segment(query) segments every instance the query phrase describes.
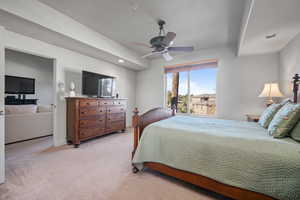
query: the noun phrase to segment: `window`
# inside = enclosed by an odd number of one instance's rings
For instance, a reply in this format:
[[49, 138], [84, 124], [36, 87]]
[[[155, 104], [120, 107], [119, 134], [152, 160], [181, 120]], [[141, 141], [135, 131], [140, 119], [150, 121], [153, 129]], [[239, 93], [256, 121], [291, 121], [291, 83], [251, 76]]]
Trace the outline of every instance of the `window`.
[[169, 66], [165, 67], [166, 79], [166, 101], [167, 107], [171, 108], [172, 106], [176, 106], [178, 113], [187, 113], [187, 114], [211, 116], [215, 115], [216, 111], [216, 92], [217, 62], [216, 60], [209, 60], [200, 62], [181, 65]]

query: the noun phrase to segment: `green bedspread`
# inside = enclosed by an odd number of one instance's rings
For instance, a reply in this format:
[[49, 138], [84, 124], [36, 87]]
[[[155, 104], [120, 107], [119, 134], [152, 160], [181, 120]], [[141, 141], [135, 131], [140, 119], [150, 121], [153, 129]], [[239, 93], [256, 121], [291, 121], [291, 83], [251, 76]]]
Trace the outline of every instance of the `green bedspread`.
[[261, 127], [256, 123], [248, 122], [181, 116], [177, 116], [154, 123], [145, 128], [132, 163], [140, 167], [143, 162], [158, 162], [176, 168], [208, 177], [223, 183], [261, 193], [283, 200], [300, 200], [300, 144], [289, 138], [281, 139], [275, 139], [268, 135], [267, 130]]

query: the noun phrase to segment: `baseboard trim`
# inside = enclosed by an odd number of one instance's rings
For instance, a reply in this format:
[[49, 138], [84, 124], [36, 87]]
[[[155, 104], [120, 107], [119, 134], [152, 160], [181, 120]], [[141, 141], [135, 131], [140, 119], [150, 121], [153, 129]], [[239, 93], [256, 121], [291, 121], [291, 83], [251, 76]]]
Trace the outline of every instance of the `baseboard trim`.
[[48, 135], [42, 136], [37, 137], [24, 140], [17, 141], [9, 143], [4, 144], [6, 145], [9, 145], [23, 142], [33, 140], [42, 138], [52, 136], [54, 135], [52, 134]]
[[67, 144], [67, 143], [66, 139], [63, 139], [59, 140], [54, 140], [54, 146], [56, 147], [61, 146]]

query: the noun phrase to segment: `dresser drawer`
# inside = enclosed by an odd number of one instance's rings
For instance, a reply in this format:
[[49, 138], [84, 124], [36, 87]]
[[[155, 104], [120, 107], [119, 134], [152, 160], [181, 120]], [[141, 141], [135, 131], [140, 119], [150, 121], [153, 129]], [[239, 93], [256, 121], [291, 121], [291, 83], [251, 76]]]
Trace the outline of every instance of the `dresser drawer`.
[[107, 108], [107, 112], [108, 114], [113, 113], [124, 113], [125, 111], [125, 106], [114, 106]]
[[110, 121], [120, 121], [125, 120], [125, 113], [111, 113], [107, 114], [107, 119], [108, 123]]
[[99, 103], [100, 106], [107, 105], [112, 105], [112, 101], [110, 100], [100, 100]]
[[103, 100], [99, 101], [99, 105], [107, 105], [112, 106], [119, 105], [126, 106], [126, 101], [122, 100], [117, 100], [117, 99], [115, 100]]
[[112, 105], [119, 105], [126, 106], [126, 102], [123, 100], [113, 100], [112, 103]]
[[80, 101], [79, 104], [80, 108], [91, 107], [97, 107], [98, 105], [98, 101], [96, 100], [86, 100], [84, 101]]
[[93, 137], [104, 134], [105, 132], [105, 128], [100, 128], [96, 127], [98, 128], [80, 128], [79, 135], [81, 140], [82, 139], [87, 139], [91, 137]]
[[80, 118], [92, 117], [95, 116], [102, 115], [106, 114], [106, 108], [102, 108], [97, 107], [93, 108], [81, 108], [80, 111], [79, 116], [80, 114]]
[[90, 119], [80, 120], [79, 123], [80, 128], [89, 127], [105, 127], [105, 115], [102, 115], [95, 119]]
[[120, 130], [125, 129], [125, 121], [121, 120], [123, 121], [107, 121], [107, 126], [106, 128], [110, 130]]

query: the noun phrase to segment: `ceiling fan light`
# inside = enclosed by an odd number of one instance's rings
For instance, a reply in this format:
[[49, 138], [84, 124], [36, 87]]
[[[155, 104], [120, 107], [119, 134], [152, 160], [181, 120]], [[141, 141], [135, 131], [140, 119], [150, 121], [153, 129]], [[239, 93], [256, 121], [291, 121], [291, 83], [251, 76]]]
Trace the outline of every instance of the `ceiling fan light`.
[[174, 58], [171, 56], [169, 56], [171, 55], [167, 52], [165, 53], [162, 54], [162, 55], [166, 61], [170, 61]]
[[119, 64], [120, 63], [124, 63], [125, 61], [122, 59], [118, 59]]

